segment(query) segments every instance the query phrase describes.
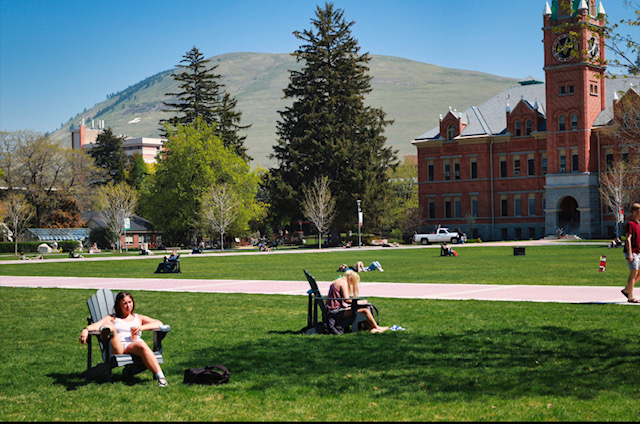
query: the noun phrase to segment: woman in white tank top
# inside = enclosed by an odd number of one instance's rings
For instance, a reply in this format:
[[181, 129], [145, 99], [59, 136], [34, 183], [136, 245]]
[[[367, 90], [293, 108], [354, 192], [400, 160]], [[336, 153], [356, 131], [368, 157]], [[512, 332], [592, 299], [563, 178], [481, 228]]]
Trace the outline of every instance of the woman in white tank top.
[[150, 330], [159, 328], [163, 322], [144, 315], [134, 313], [135, 305], [131, 294], [123, 291], [117, 294], [115, 301], [115, 314], [106, 316], [101, 320], [88, 326], [81, 331], [80, 342], [84, 344], [87, 340], [89, 331], [96, 331], [106, 329], [110, 330], [114, 334], [111, 340], [112, 349], [114, 354], [129, 354], [139, 356], [147, 368], [154, 373], [160, 387], [165, 387], [167, 383], [154, 353], [145, 341], [141, 339], [142, 330]]

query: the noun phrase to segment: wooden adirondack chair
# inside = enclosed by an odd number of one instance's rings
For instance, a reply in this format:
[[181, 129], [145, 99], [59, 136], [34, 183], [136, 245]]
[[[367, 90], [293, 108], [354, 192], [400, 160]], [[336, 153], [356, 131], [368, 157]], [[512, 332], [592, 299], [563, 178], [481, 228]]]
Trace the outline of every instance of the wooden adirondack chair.
[[[102, 339], [99, 331], [91, 331], [87, 340], [88, 346], [87, 369], [82, 375], [86, 380], [92, 380], [106, 373], [107, 380], [111, 380], [112, 374], [112, 369], [118, 367], [124, 367], [123, 374], [130, 376], [147, 370], [142, 361], [138, 356], [126, 354], [112, 354], [111, 338], [113, 334], [109, 334], [105, 341]], [[90, 315], [87, 319], [89, 325], [100, 320], [106, 316], [114, 312], [115, 298], [116, 294], [108, 289], [100, 289], [87, 300]], [[159, 363], [163, 364], [162, 347], [162, 340], [170, 330], [168, 326], [164, 326], [160, 329], [153, 330], [153, 350]], [[96, 336], [102, 353], [102, 362], [94, 366], [92, 364], [92, 336]]]
[[[311, 288], [308, 292], [308, 320], [305, 334], [316, 334], [316, 324], [318, 324], [318, 308], [321, 312], [323, 321], [326, 323], [328, 320], [328, 310], [325, 301], [330, 299], [339, 300], [344, 300], [344, 298], [330, 298], [326, 296], [322, 296], [316, 282], [315, 278], [305, 269], [304, 270], [305, 275], [309, 283]], [[359, 328], [359, 324], [366, 321], [365, 315], [356, 311], [357, 308], [365, 305], [356, 305], [358, 300], [362, 300], [365, 298], [360, 298], [358, 299], [352, 299], [352, 308], [355, 315], [355, 319], [351, 325], [351, 332], [357, 332]], [[379, 317], [377, 317], [377, 322], [379, 322]]]

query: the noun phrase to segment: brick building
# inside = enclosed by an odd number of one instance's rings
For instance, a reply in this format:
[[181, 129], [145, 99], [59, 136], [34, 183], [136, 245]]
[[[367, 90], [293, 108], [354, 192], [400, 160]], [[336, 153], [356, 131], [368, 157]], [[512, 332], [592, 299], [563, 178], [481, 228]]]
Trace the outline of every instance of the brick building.
[[604, 26], [605, 8], [593, 0], [572, 0], [572, 10], [563, 10], [560, 0], [553, 0], [551, 6], [546, 2], [543, 18], [545, 82], [527, 79], [481, 104], [463, 111], [451, 110], [440, 116], [440, 125], [412, 141], [417, 148], [420, 213], [426, 230], [439, 225], [463, 229], [470, 237], [488, 240], [541, 238], [548, 235], [555, 235], [558, 228], [585, 238], [608, 237], [614, 233], [613, 214], [603, 206], [599, 196], [599, 175], [614, 158], [636, 153], [629, 147], [609, 140], [604, 130], [612, 121], [618, 100], [626, 96], [637, 96], [640, 77], [606, 78], [605, 46], [599, 30]]

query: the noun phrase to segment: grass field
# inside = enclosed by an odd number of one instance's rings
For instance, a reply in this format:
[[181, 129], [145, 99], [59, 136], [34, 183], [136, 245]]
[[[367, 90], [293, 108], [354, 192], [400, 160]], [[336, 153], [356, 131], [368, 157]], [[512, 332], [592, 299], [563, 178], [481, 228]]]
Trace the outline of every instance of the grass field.
[[[185, 254], [181, 257], [181, 274], [162, 274], [163, 278], [298, 280], [305, 280], [301, 268], [308, 268], [320, 281], [329, 281], [337, 277], [336, 269], [343, 263], [351, 265], [360, 260], [367, 265], [375, 260], [381, 262], [385, 273], [362, 273], [362, 281], [425, 283], [594, 285], [599, 286], [622, 285], [629, 273], [620, 249], [607, 249], [605, 245], [576, 245], [528, 246], [525, 256], [513, 256], [513, 247], [468, 245], [456, 246], [459, 257], [440, 257], [438, 248], [421, 248], [409, 249], [393, 248], [374, 250], [347, 249], [317, 252], [302, 250], [289, 254], [240, 254], [231, 256], [211, 255], [206, 256]], [[30, 275], [146, 278], [159, 276], [153, 273], [162, 257], [157, 255], [153, 257], [138, 257], [134, 260], [59, 262], [34, 261], [34, 263], [6, 264], [0, 266], [0, 275]], [[607, 255], [607, 271], [603, 273], [597, 272], [601, 255]]]
[[[170, 387], [158, 389], [148, 372], [126, 380], [117, 369], [112, 382], [87, 383], [79, 376], [86, 366], [86, 348], [76, 340], [88, 314], [85, 302], [93, 290], [0, 288], [0, 421], [498, 421], [638, 421], [640, 417], [640, 353], [638, 349], [637, 308], [618, 305], [419, 300], [371, 298], [381, 312], [383, 325], [400, 324], [408, 331], [379, 334], [358, 333], [341, 336], [306, 336], [294, 333], [306, 324], [306, 297], [298, 296], [150, 292], [134, 292], [137, 311], [160, 319], [173, 328], [165, 340], [164, 369]], [[386, 272], [363, 274], [364, 278], [384, 276], [386, 281], [474, 281], [504, 284], [553, 283], [555, 273], [561, 272], [560, 283], [578, 282], [600, 285], [621, 285], [627, 271], [619, 252], [592, 246], [528, 248], [525, 256], [514, 257], [510, 248], [459, 247], [459, 258], [439, 258], [437, 250], [419, 249], [279, 255], [184, 257], [182, 278], [214, 272], [209, 278], [257, 278], [256, 272], [285, 279], [300, 279], [302, 265], [328, 279], [336, 276], [335, 269], [341, 262], [380, 260]], [[82, 271], [89, 275], [108, 275], [110, 271], [102, 265], [109, 264], [113, 275], [148, 276], [156, 260], [58, 264], [0, 265], [2, 275], [16, 274], [21, 269], [34, 275], [70, 275]], [[182, 385], [183, 369], [221, 363], [232, 371], [231, 383], [216, 387]], [[607, 273], [597, 273], [600, 254], [608, 254]]]

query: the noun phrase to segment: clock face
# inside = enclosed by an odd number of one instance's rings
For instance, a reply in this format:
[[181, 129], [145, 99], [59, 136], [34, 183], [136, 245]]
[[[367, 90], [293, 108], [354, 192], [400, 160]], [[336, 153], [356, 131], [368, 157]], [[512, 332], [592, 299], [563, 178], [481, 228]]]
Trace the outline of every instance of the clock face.
[[588, 43], [587, 50], [590, 58], [593, 59], [597, 59], [599, 56], [599, 41], [596, 36], [591, 36], [588, 41]]
[[555, 58], [560, 61], [565, 62], [571, 60], [573, 57], [573, 53], [575, 50], [575, 42], [570, 36], [565, 34], [566, 35], [560, 35], [554, 42], [552, 50]]

